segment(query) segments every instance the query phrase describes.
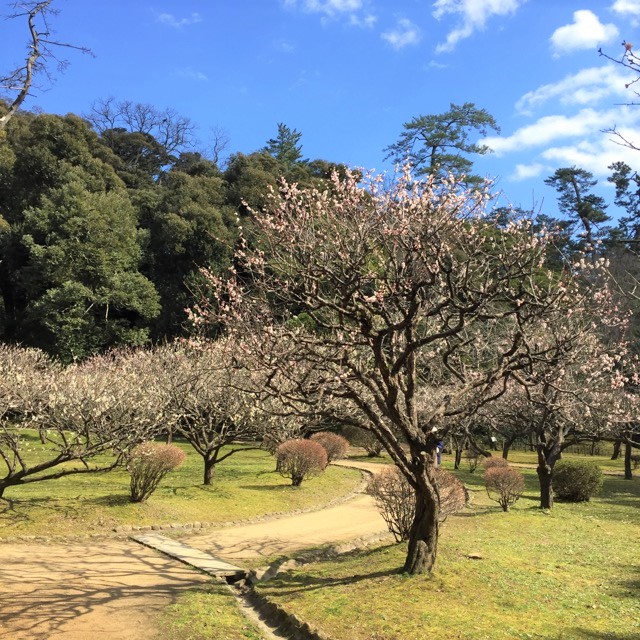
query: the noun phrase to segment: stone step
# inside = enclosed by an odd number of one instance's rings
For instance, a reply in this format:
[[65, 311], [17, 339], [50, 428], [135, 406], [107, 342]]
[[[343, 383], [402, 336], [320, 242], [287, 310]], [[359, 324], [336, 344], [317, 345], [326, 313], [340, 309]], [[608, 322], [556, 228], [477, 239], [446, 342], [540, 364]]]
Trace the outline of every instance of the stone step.
[[208, 553], [191, 547], [178, 541], [156, 533], [145, 533], [143, 534], [134, 534], [129, 537], [136, 542], [159, 551], [164, 554], [196, 568], [212, 576], [232, 581], [236, 581], [246, 577], [246, 570], [214, 557]]

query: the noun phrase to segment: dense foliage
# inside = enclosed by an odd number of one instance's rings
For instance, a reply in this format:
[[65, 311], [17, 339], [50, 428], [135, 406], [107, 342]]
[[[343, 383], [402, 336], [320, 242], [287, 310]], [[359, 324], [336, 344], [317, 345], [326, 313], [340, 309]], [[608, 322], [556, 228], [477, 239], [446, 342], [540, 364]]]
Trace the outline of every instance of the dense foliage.
[[[231, 156], [223, 172], [216, 162], [190, 150], [194, 125], [170, 110], [160, 111], [151, 106], [106, 100], [95, 104], [87, 120], [74, 115], [61, 116], [18, 112], [8, 121], [0, 142], [0, 341], [37, 347], [64, 362], [81, 360], [112, 347], [167, 339], [186, 334], [186, 309], [202, 282], [200, 266], [219, 273], [230, 266], [238, 229], [246, 215], [246, 203], [258, 206], [283, 175], [306, 184], [324, 180], [337, 165], [300, 158], [299, 133], [279, 124], [278, 136], [259, 152]], [[0, 112], [7, 107], [0, 101]]]
[[601, 469], [589, 461], [577, 460], [563, 460], [557, 463], [554, 472], [554, 487], [555, 493], [558, 498], [573, 502], [581, 502], [588, 501], [601, 488], [603, 480]]

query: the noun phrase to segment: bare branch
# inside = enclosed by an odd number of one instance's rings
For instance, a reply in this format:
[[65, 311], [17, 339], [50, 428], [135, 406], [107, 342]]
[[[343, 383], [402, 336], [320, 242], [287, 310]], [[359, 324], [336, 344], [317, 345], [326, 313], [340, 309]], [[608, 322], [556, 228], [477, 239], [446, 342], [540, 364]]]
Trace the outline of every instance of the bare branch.
[[10, 103], [7, 112], [0, 117], [0, 131], [5, 128], [10, 120], [20, 108], [29, 94], [38, 73], [47, 73], [46, 64], [47, 59], [57, 60], [59, 69], [64, 67], [66, 62], [58, 60], [55, 55], [55, 50], [59, 48], [73, 49], [92, 55], [89, 49], [50, 38], [51, 32], [49, 25], [49, 17], [57, 13], [51, 7], [53, 0], [18, 2], [14, 5], [15, 13], [9, 16], [9, 19], [26, 18], [29, 35], [28, 51], [24, 63], [0, 79], [0, 89], [10, 94], [17, 93]]

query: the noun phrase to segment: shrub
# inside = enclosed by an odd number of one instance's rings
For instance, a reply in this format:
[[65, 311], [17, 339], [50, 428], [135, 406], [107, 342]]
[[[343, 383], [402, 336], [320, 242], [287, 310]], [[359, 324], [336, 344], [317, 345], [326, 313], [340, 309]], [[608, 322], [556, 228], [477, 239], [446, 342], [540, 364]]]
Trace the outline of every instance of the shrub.
[[300, 486], [303, 480], [322, 472], [327, 467], [327, 452], [321, 444], [312, 440], [300, 439], [291, 439], [278, 446], [276, 453], [276, 470], [284, 477], [291, 478], [293, 486]]
[[150, 442], [145, 442], [133, 448], [128, 459], [127, 468], [131, 476], [130, 491], [130, 498], [132, 502], [144, 502], [156, 489], [161, 481], [168, 472], [178, 467], [184, 461], [185, 455], [184, 451], [175, 445]]
[[478, 465], [480, 458], [479, 454], [473, 450], [468, 450], [465, 455], [469, 467], [469, 471], [472, 473], [475, 471]]
[[[373, 497], [390, 531], [398, 542], [408, 539], [415, 512], [415, 492], [405, 477], [396, 466], [389, 466], [373, 476], [369, 482], [367, 490]], [[464, 486], [453, 473], [437, 468], [436, 473], [436, 479], [440, 495], [440, 506], [439, 521], [444, 521], [447, 516], [462, 509], [466, 502], [466, 494]]]
[[587, 461], [579, 460], [561, 460], [555, 466], [553, 474], [553, 486], [555, 497], [573, 502], [587, 501], [602, 487], [602, 471], [595, 465]]
[[495, 456], [491, 456], [484, 459], [482, 463], [483, 471], [485, 474], [489, 469], [496, 468], [503, 468], [508, 467], [508, 462], [504, 458]]
[[525, 483], [523, 474], [517, 470], [508, 466], [500, 465], [495, 465], [485, 470], [484, 475], [485, 484], [487, 493], [490, 499], [498, 502], [505, 512], [509, 511], [510, 507], [515, 504], [522, 494], [525, 487]]
[[351, 427], [346, 427], [344, 431], [346, 437], [352, 445], [364, 448], [369, 457], [379, 457], [383, 449], [383, 445], [373, 433], [368, 430], [353, 426]]
[[436, 469], [436, 476], [440, 497], [440, 507], [439, 520], [442, 522], [450, 515], [458, 512], [464, 508], [468, 501], [468, 494], [463, 484], [454, 473], [441, 468]]
[[633, 465], [633, 469], [637, 469], [640, 465], [640, 455], [631, 455], [630, 458]]
[[349, 441], [344, 437], [331, 432], [317, 432], [311, 436], [311, 440], [320, 444], [325, 449], [327, 456], [327, 462], [329, 463], [335, 460], [345, 458], [348, 452], [349, 446]]

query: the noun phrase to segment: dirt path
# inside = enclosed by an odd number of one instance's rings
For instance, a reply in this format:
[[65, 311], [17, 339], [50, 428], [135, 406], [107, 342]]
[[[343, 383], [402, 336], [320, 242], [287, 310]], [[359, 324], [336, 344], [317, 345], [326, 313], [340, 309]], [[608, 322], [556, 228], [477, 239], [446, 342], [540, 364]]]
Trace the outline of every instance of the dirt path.
[[[196, 535], [181, 537], [181, 541], [195, 548], [207, 551], [212, 555], [242, 566], [241, 559], [287, 554], [303, 548], [332, 543], [337, 543], [388, 531], [386, 525], [370, 496], [366, 495], [359, 495], [344, 503], [319, 511], [285, 517], [271, 521], [230, 528], [211, 530]], [[382, 466], [371, 463], [358, 463], [358, 468], [375, 471], [379, 471]], [[353, 462], [343, 464], [353, 466]]]
[[0, 638], [14, 640], [135, 640], [153, 637], [155, 620], [162, 608], [175, 601], [181, 592], [207, 582], [207, 577], [140, 545], [127, 541], [103, 541], [92, 544], [54, 544], [50, 545], [0, 544]]
[[[207, 582], [207, 577], [134, 542], [113, 540], [60, 544], [0, 544], [0, 638], [12, 640], [151, 640], [156, 633], [155, 620], [162, 609], [176, 600], [180, 593]], [[360, 495], [342, 504], [328, 509], [230, 529], [210, 530], [205, 534], [182, 539], [188, 544], [227, 559], [237, 559], [284, 553], [312, 545], [343, 541], [384, 531], [384, 522], [368, 496]], [[378, 470], [379, 465], [358, 462], [357, 467]]]

